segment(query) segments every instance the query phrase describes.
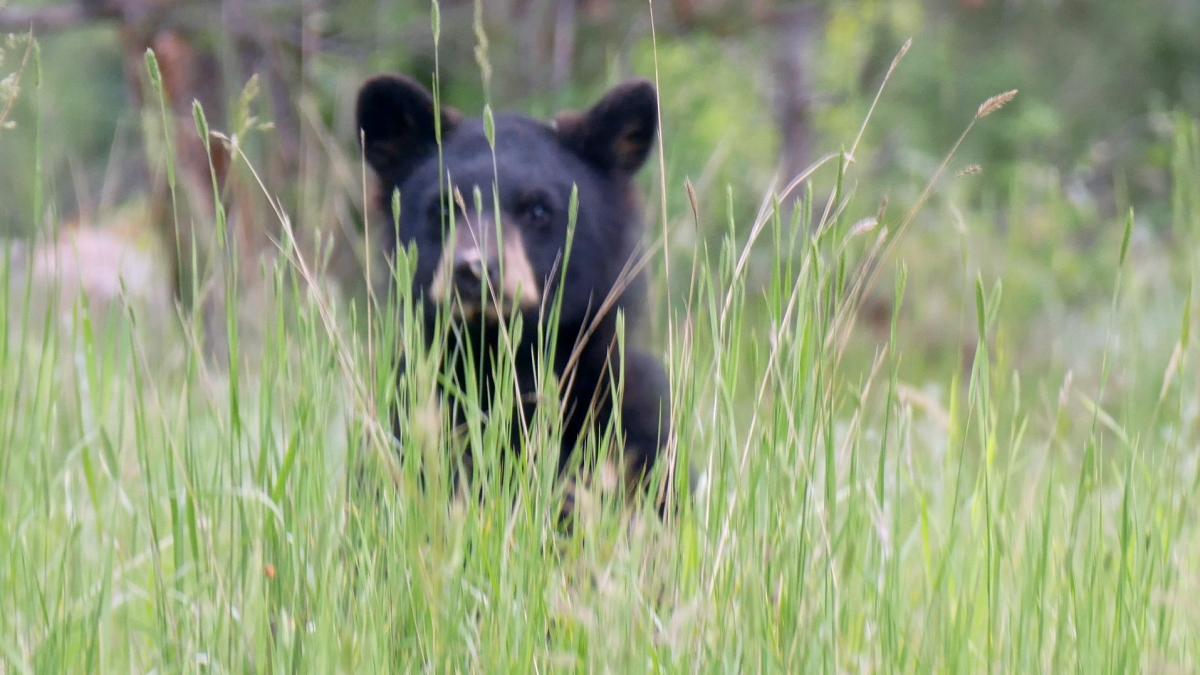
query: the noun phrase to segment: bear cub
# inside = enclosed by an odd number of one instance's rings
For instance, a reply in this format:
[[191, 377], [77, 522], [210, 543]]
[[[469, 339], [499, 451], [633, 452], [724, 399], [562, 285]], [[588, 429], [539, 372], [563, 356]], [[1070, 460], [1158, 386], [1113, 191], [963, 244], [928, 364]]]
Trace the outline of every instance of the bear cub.
[[[422, 302], [427, 339], [434, 339], [438, 312], [448, 308], [450, 327], [443, 375], [451, 381], [465, 382], [463, 351], [474, 353], [478, 373], [490, 373], [497, 348], [516, 348], [516, 383], [525, 419], [532, 419], [536, 394], [537, 322], [548, 322], [560, 297], [552, 364], [561, 386], [563, 438], [558, 459], [561, 475], [586, 429], [605, 429], [619, 405], [623, 456], [630, 483], [644, 482], [670, 435], [668, 378], [657, 358], [626, 348], [623, 360], [617, 353], [617, 314], [624, 313], [627, 331], [632, 335], [644, 291], [634, 273], [643, 235], [643, 218], [633, 177], [648, 157], [657, 131], [657, 95], [651, 83], [635, 80], [616, 87], [585, 113], [560, 113], [551, 125], [520, 115], [494, 116], [494, 152], [484, 122], [436, 105], [429, 91], [407, 77], [383, 75], [365, 82], [358, 96], [356, 113], [366, 159], [379, 178], [381, 209], [390, 214], [394, 191], [400, 194], [399, 222], [388, 222], [388, 249], [415, 247], [417, 254], [412, 291]], [[514, 346], [505, 345], [503, 328], [515, 313], [522, 317], [521, 340]], [[570, 203], [575, 190], [578, 199], [571, 250], [567, 253]], [[513, 421], [514, 447], [520, 449], [520, 423]], [[491, 398], [489, 381], [482, 383], [485, 402]], [[621, 382], [620, 401], [614, 401], [615, 382]]]

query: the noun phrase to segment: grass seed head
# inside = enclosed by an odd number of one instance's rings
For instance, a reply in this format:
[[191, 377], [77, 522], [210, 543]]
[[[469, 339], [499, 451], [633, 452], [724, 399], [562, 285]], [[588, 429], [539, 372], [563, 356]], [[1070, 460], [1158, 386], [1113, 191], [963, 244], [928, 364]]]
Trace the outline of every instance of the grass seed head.
[[984, 101], [977, 110], [976, 118], [981, 119], [997, 111], [1013, 100], [1018, 93], [1018, 90], [1013, 89], [991, 97]]

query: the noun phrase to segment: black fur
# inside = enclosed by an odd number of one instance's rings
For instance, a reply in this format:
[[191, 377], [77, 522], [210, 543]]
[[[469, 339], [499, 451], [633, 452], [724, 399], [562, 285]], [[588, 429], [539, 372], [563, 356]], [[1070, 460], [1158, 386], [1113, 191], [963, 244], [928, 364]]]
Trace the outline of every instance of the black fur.
[[[416, 246], [415, 294], [427, 297], [442, 257], [446, 200], [439, 174], [448, 175], [467, 210], [457, 217], [478, 219], [473, 196], [477, 189], [484, 197], [484, 216], [493, 214], [493, 179], [504, 221], [519, 229], [526, 256], [550, 306], [558, 293], [563, 297], [553, 367], [567, 389], [560, 468], [566, 465], [588, 423], [603, 427], [612, 415], [611, 379], [618, 361], [615, 345], [617, 312], [623, 310], [628, 334], [633, 334], [644, 290], [637, 281], [619, 290], [618, 278], [638, 252], [643, 234], [642, 214], [632, 177], [648, 157], [657, 128], [657, 101], [653, 86], [637, 80], [618, 87], [586, 113], [560, 115], [553, 126], [517, 114], [496, 116], [494, 158], [481, 119], [466, 119], [449, 108], [441, 110], [441, 160], [435, 139], [436, 115], [431, 95], [410, 79], [382, 75], [365, 84], [358, 98], [357, 121], [363, 134], [365, 157], [379, 177], [381, 205], [390, 214], [392, 191], [400, 191], [401, 212], [399, 223], [389, 223], [388, 231], [399, 234], [388, 245]], [[620, 404], [625, 457], [638, 476], [644, 476], [657, 459], [669, 435], [669, 396], [667, 379], [660, 363], [649, 355], [629, 349], [624, 376], [624, 395]], [[483, 319], [459, 319], [456, 334], [464, 344], [449, 345], [446, 354], [460, 353], [456, 348], [483, 345], [480, 372], [490, 372], [489, 356], [495, 348], [499, 327]], [[524, 311], [524, 337], [518, 348], [518, 380], [522, 393], [534, 391], [534, 357], [540, 309]], [[578, 189], [579, 203], [573, 245], [565, 276], [561, 275], [573, 185]], [[572, 377], [563, 376], [577, 344], [581, 345]], [[424, 303], [429, 329], [440, 303]], [[615, 291], [616, 303], [601, 316], [601, 304]], [[456, 371], [462, 365], [449, 357], [446, 369]], [[543, 210], [532, 213], [531, 199]], [[526, 403], [526, 413], [532, 414], [534, 403]]]

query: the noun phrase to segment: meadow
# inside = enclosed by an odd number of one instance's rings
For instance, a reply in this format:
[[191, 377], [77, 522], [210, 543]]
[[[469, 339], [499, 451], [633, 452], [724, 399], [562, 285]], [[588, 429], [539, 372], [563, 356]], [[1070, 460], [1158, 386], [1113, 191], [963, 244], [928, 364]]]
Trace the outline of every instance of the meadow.
[[[843, 106], [856, 119], [803, 174], [739, 188], [705, 170], [714, 156], [743, 147], [698, 147], [677, 55], [669, 43], [645, 61], [663, 99], [664, 134], [645, 177], [652, 298], [646, 337], [669, 365], [676, 432], [663, 473], [694, 470], [699, 480], [681, 482], [665, 519], [649, 503], [598, 483], [580, 492], [572, 526], [560, 525], [554, 406], [526, 421], [484, 417], [480, 388], [452, 393], [469, 414], [465, 429], [436, 414], [438, 349], [425, 350], [406, 280], [412, 261], [402, 254], [389, 266], [360, 232], [368, 279], [359, 290], [330, 281], [331, 254], [295, 231], [313, 216], [286, 212], [275, 184], [253, 184], [281, 232], [253, 301], [237, 294], [238, 265], [216, 266], [224, 301], [214, 330], [195, 312], [126, 300], [98, 309], [87, 298], [38, 287], [27, 255], [10, 244], [0, 272], [0, 672], [461, 672], [758, 672], [1192, 672], [1200, 655], [1200, 367], [1191, 337], [1200, 244], [1200, 125], [1186, 113], [1166, 116], [1169, 187], [1160, 197], [1117, 193], [1112, 209], [1082, 207], [1060, 183], [1017, 167], [1001, 202], [978, 187], [1001, 179], [969, 154], [972, 135], [1023, 105], [1023, 94], [998, 89], [962, 111], [956, 134], [903, 175], [872, 171], [892, 87], [905, 78], [906, 43], [868, 97]], [[472, 497], [454, 496], [442, 480], [460, 452], [470, 452], [483, 470]], [[3, 157], [35, 177], [56, 131], [33, 118], [32, 154]], [[507, 425], [520, 423], [533, 450], [509, 463]], [[33, 179], [27, 208], [40, 215], [54, 188]], [[586, 440], [585, 450], [606, 457], [618, 443], [609, 432]], [[20, 95], [37, 100], [57, 83], [26, 78]], [[391, 433], [393, 414], [405, 430], [402, 456]], [[1063, 223], [1092, 222], [1086, 243]], [[342, 138], [346, 165], [359, 172], [351, 140]], [[539, 395], [555, 401], [558, 385], [548, 376]], [[214, 337], [224, 346], [218, 359], [203, 344]], [[493, 377], [512, 384], [502, 361]]]

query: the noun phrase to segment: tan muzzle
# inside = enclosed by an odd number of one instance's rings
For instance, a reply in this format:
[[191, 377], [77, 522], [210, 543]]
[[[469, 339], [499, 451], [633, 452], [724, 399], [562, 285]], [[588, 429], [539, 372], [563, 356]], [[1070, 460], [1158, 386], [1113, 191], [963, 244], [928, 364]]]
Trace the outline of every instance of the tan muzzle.
[[520, 230], [516, 227], [505, 225], [498, 229], [493, 218], [476, 216], [461, 219], [457, 228], [446, 241], [430, 289], [430, 298], [436, 302], [449, 302], [455, 314], [471, 319], [482, 310], [488, 318], [496, 319], [507, 314], [516, 304], [522, 311], [535, 309], [541, 301], [541, 285], [529, 261]]

